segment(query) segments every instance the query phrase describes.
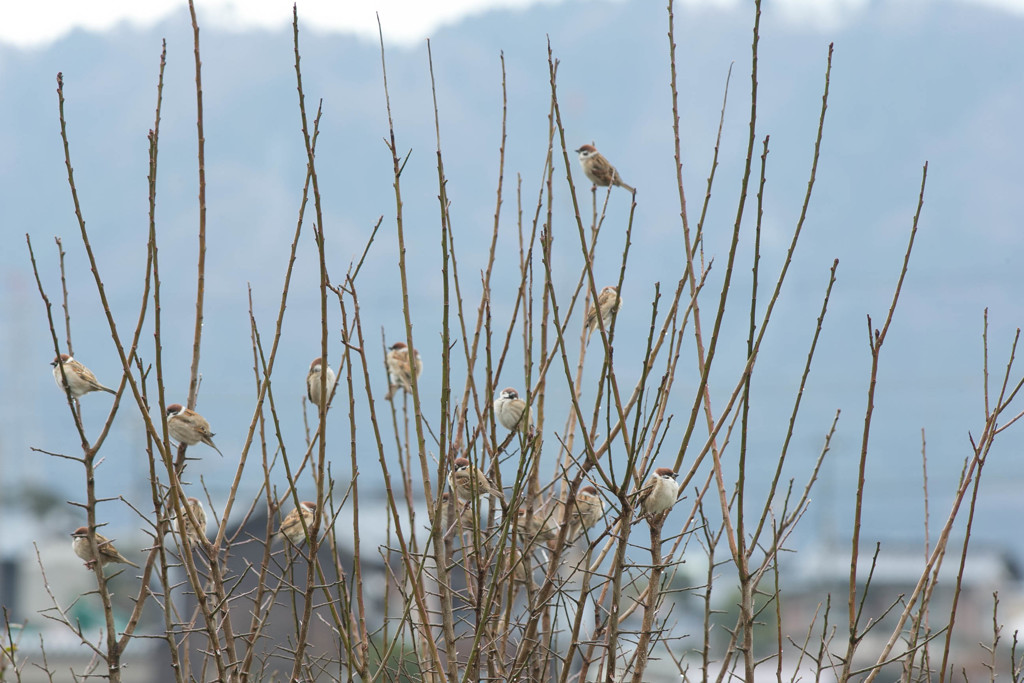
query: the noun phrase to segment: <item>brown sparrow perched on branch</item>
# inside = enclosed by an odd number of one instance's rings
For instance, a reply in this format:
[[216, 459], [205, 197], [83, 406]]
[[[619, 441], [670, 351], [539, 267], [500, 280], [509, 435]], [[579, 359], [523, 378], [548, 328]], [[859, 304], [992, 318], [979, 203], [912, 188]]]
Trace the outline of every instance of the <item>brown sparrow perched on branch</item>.
[[213, 448], [223, 457], [223, 455], [212, 441], [213, 434], [207, 420], [194, 411], [175, 403], [166, 407], [168, 429], [170, 436], [180, 443], [191, 446], [201, 442]]
[[[396, 342], [389, 349], [386, 356], [386, 365], [389, 375], [389, 390], [385, 397], [386, 400], [390, 400], [398, 388], [403, 389], [408, 393], [412, 393], [412, 372], [409, 357], [409, 350], [405, 342]], [[419, 353], [414, 350], [414, 354], [416, 378], [420, 377], [423, 368]]]
[[650, 516], [656, 516], [667, 511], [673, 507], [678, 496], [679, 485], [676, 481], [677, 473], [670, 468], [662, 467], [656, 469], [653, 475], [648, 479], [639, 495], [639, 503], [644, 514]]
[[50, 365], [54, 368], [53, 375], [58, 387], [65, 392], [65, 386], [61, 372], [61, 364], [63, 366], [72, 397], [78, 398], [87, 393], [99, 390], [108, 392], [116, 395], [116, 391], [99, 383], [93, 373], [87, 368], [68, 354], [59, 354]]
[[[317, 357], [312, 362], [306, 379], [307, 387], [307, 395], [312, 404], [319, 407], [321, 403], [321, 377], [322, 367], [321, 358]], [[328, 365], [326, 368], [326, 394], [329, 399], [336, 380], [336, 376], [333, 370]]]
[[[205, 510], [200, 500], [194, 497], [188, 497], [186, 502], [196, 520], [198, 527], [191, 523], [187, 513], [183, 516], [182, 523], [186, 530], [188, 543], [191, 546], [199, 543], [200, 537], [206, 538], [207, 520]], [[175, 532], [179, 528], [175, 525]]]
[[526, 416], [526, 402], [519, 398], [518, 392], [510, 387], [503, 390], [497, 399], [492, 403], [496, 419], [505, 428], [511, 430], [520, 429], [526, 433], [532, 429], [532, 410]]
[[493, 495], [503, 500], [503, 493], [492, 484], [483, 472], [476, 467], [466, 458], [461, 457], [454, 460], [454, 467], [448, 476], [448, 481], [457, 498], [468, 501], [486, 493]]
[[604, 516], [604, 506], [603, 501], [597, 489], [593, 486], [585, 486], [578, 491], [575, 499], [574, 508], [570, 517], [572, 528], [576, 530], [590, 529]]
[[631, 192], [635, 192], [634, 188], [623, 182], [619, 174], [603, 155], [591, 144], [585, 144], [576, 150], [579, 156], [579, 161], [586, 176], [596, 186], [607, 187], [611, 185], [620, 186]]
[[[75, 530], [72, 534], [72, 548], [76, 555], [84, 561], [87, 568], [92, 569], [96, 562], [90, 546], [88, 528], [84, 526]], [[121, 563], [130, 565], [135, 568], [139, 568], [138, 564], [133, 563], [118, 552], [110, 540], [96, 532], [95, 541], [99, 552], [101, 567], [111, 563]]]
[[[472, 529], [475, 521], [471, 503], [460, 500], [457, 496], [452, 500], [452, 495], [448, 490], [441, 493], [441, 506], [440, 510], [441, 520], [441, 530], [443, 534], [447, 534], [454, 526], [458, 525], [458, 532]], [[451, 515], [449, 511], [451, 502], [454, 502], [455, 510], [455, 515]]]
[[613, 314], [621, 308], [622, 300], [619, 296], [616, 288], [612, 286], [605, 286], [599, 294], [595, 305], [588, 310], [586, 317], [587, 337], [588, 343], [593, 333], [599, 328], [598, 317], [599, 313], [607, 334], [609, 332]]
[[559, 533], [561, 513], [560, 505], [544, 506], [534, 510], [532, 515], [527, 517], [527, 507], [520, 507], [516, 512], [516, 524], [519, 530], [520, 537], [528, 544], [535, 542], [545, 542], [557, 537]]
[[306, 529], [310, 529], [314, 521], [317, 507], [315, 502], [304, 501], [284, 518], [278, 530], [274, 535], [274, 538], [285, 538], [293, 544], [298, 545], [308, 537], [300, 519], [300, 510], [306, 525]]

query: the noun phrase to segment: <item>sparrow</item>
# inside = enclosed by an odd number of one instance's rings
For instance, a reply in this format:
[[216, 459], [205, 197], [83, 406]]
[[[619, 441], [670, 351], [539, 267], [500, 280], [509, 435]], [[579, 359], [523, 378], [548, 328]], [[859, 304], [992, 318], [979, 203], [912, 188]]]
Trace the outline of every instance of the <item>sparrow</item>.
[[656, 469], [640, 491], [639, 501], [643, 514], [650, 516], [656, 516], [667, 511], [673, 507], [678, 497], [679, 484], [675, 481], [678, 474], [670, 468], [661, 467]]
[[[386, 365], [389, 376], [389, 390], [384, 399], [390, 400], [398, 388], [404, 389], [407, 393], [412, 393], [412, 384], [413, 378], [409, 358], [409, 350], [405, 342], [396, 342], [389, 349], [386, 356]], [[423, 368], [419, 353], [414, 350], [416, 379], [420, 377]]]
[[611, 185], [620, 186], [631, 192], [635, 192], [634, 188], [623, 182], [619, 174], [603, 155], [591, 144], [585, 144], [576, 150], [579, 156], [579, 161], [586, 176], [596, 186], [607, 187]]
[[588, 311], [586, 316], [587, 340], [589, 342], [591, 335], [599, 328], [598, 315], [600, 314], [606, 333], [610, 328], [611, 322], [613, 314], [621, 308], [622, 300], [619, 296], [616, 288], [612, 286], [606, 286], [600, 292], [597, 299], [596, 306], [591, 307]]
[[543, 507], [534, 510], [532, 515], [527, 517], [527, 507], [520, 507], [516, 513], [516, 524], [519, 530], [520, 537], [524, 539], [529, 543], [538, 542], [545, 542], [558, 537], [560, 526], [559, 522], [562, 516], [559, 504], [548, 507]]
[[[76, 555], [84, 561], [87, 568], [92, 569], [96, 562], [89, 540], [88, 528], [84, 526], [75, 530], [72, 534], [72, 548]], [[95, 539], [100, 557], [101, 567], [111, 563], [121, 563], [130, 565], [135, 568], [139, 568], [138, 564], [133, 563], [118, 552], [110, 540], [96, 532]]]
[[571, 528], [578, 530], [584, 530], [592, 527], [604, 516], [604, 506], [603, 501], [596, 487], [587, 485], [577, 492], [572, 513], [570, 519]]
[[[273, 538], [285, 538], [293, 544], [297, 545], [306, 539], [306, 530], [312, 527], [317, 508], [316, 502], [304, 501], [294, 510], [285, 517]], [[305, 530], [300, 519], [300, 510], [302, 517], [305, 521], [306, 528]]]
[[510, 387], [503, 390], [497, 399], [492, 403], [496, 419], [505, 428], [511, 430], [520, 429], [526, 433], [532, 429], [532, 410], [526, 415], [526, 402], [519, 398], [518, 392]]
[[209, 422], [196, 412], [176, 403], [167, 406], [166, 410], [169, 435], [180, 443], [191, 446], [201, 442], [213, 448], [223, 457], [223, 455], [211, 440], [214, 435], [210, 430]]
[[[194, 497], [189, 497], [186, 502], [197, 522], [198, 526], [191, 524], [187, 512], [182, 520], [183, 525], [187, 533], [187, 539], [190, 546], [199, 543], [200, 537], [206, 538], [207, 520], [205, 510], [200, 500]], [[175, 531], [179, 528], [176, 524]]]
[[53, 368], [53, 375], [58, 387], [65, 392], [65, 385], [61, 373], [61, 364], [63, 366], [72, 397], [76, 399], [89, 392], [100, 390], [116, 395], [116, 391], [99, 383], [93, 373], [87, 368], [68, 354], [59, 354], [51, 364]]
[[[473, 512], [471, 503], [459, 499], [456, 496], [453, 501], [450, 491], [444, 491], [441, 495], [441, 506], [440, 510], [441, 518], [441, 529], [442, 533], [447, 534], [453, 527], [457, 525], [459, 531], [469, 530], [473, 527], [475, 519]], [[456, 514], [452, 515], [450, 512], [452, 501], [454, 503]]]
[[[312, 403], [317, 406], [321, 406], [321, 375], [322, 367], [321, 358], [317, 357], [312, 362], [306, 379], [307, 389], [307, 396]], [[329, 399], [336, 380], [336, 376], [333, 370], [328, 365], [326, 368], [326, 394]]]
[[503, 493], [491, 483], [483, 472], [476, 467], [466, 458], [461, 457], [454, 460], [454, 467], [448, 476], [448, 481], [452, 490], [458, 498], [467, 501], [486, 493], [490, 494], [503, 499]]

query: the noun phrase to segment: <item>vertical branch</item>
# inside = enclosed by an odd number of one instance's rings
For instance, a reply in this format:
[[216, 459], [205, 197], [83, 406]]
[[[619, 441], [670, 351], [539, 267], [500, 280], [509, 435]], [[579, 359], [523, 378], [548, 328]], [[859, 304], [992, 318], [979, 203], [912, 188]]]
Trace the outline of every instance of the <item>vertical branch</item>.
[[[144, 284], [139, 314], [131, 345], [130, 357], [134, 358], [138, 369], [143, 403], [148, 404], [145, 382], [148, 375], [136, 353], [146, 315], [154, 273], [155, 254], [154, 247], [156, 200], [156, 180], [159, 131], [162, 103], [163, 76], [166, 64], [166, 41], [162, 41], [157, 88], [157, 101], [153, 128], [149, 132], [149, 155], [148, 192], [150, 237], [147, 241], [146, 249], [147, 255], [144, 273]], [[159, 559], [161, 569], [165, 569], [162, 544], [157, 544], [161, 549], [156, 553], [151, 553], [143, 572], [139, 596], [118, 644], [119, 649], [123, 652], [140, 620], [148, 592], [150, 576], [155, 562]], [[157, 535], [161, 537], [159, 490], [155, 474], [155, 463], [152, 446], [152, 435], [147, 432], [147, 451], [150, 470], [155, 512], [158, 518], [156, 526]], [[171, 653], [172, 662], [177, 661], [177, 651]]]
[[[707, 383], [718, 340], [718, 333], [724, 312], [732, 271], [750, 173], [756, 129], [757, 95], [757, 47], [759, 38], [760, 0], [756, 0], [753, 32], [751, 77], [752, 87], [748, 146], [732, 238], [720, 300], [718, 314], [708, 349], [705, 353], [699, 306], [694, 297], [693, 304], [693, 320], [698, 366], [701, 377], [693, 410], [677, 458], [677, 463], [681, 460], [697, 417], [697, 406], [702, 398], [709, 431], [713, 432], [715, 428]], [[668, 5], [669, 22], [670, 59], [676, 170], [684, 243], [686, 250], [688, 280], [691, 294], [695, 295], [697, 286], [693, 259], [694, 244], [691, 239], [690, 228], [687, 215], [685, 193], [683, 188], [675, 46], [673, 0]], [[718, 448], [713, 439], [710, 443], [723, 518], [726, 525], [726, 536], [734, 560], [739, 561], [739, 553], [731, 522]]]
[[[45, 307], [55, 351], [59, 356], [60, 348], [52, 313], [52, 305], [43, 288], [34, 254], [30, 236], [27, 232], [25, 236], [30, 259], [38, 290]], [[76, 408], [76, 400], [71, 393], [69, 384], [66, 379], [68, 370], [63, 363], [59, 363], [56, 367], [60, 372], [67, 402], [74, 423], [78, 432], [80, 443], [83, 451], [87, 451], [89, 447], [89, 441], [84, 431], [79, 412]], [[60, 74], [57, 80], [60, 84]]]
[[[406, 341], [410, 356], [409, 360], [411, 367], [415, 367], [414, 352], [413, 327], [409, 302], [409, 288], [406, 263], [406, 250], [400, 178], [404, 165], [398, 155], [389, 95], [382, 30], [378, 15], [378, 28], [381, 51], [382, 70], [389, 127], [388, 147], [392, 157], [394, 181], [393, 185], [396, 205], [396, 231], [399, 254], [398, 264], [402, 294], [402, 304], [406, 335]], [[432, 489], [426, 457], [421, 404], [418, 385], [418, 377], [416, 372], [410, 372], [413, 398], [414, 418], [417, 437], [417, 451], [420, 455], [422, 474], [427, 500], [433, 500]]]
[[61, 278], [63, 306], [66, 332], [66, 346], [68, 355], [74, 356], [71, 333], [70, 314], [68, 302], [68, 291], [66, 282], [65, 261], [65, 254], [60, 237], [55, 237], [55, 242], [58, 249], [60, 274]]
[[194, 0], [189, 0], [189, 8], [193, 32], [195, 69], [197, 119], [198, 198], [199, 206], [196, 314], [187, 408], [195, 409], [197, 401], [200, 349], [204, 314], [206, 235], [206, 191], [205, 168], [205, 143], [203, 119], [203, 106], [199, 31]]
[[637, 655], [632, 683], [643, 683], [654, 630], [654, 622], [661, 599], [661, 584], [664, 565], [661, 549], [662, 542], [661, 531], [665, 517], [657, 520], [650, 519], [650, 537], [651, 567], [640, 635], [636, 647]]
[[[781, 289], [793, 259], [797, 244], [805, 222], [815, 181], [820, 154], [829, 95], [833, 45], [829, 44], [822, 101], [807, 188], [801, 210], [782, 269], [776, 281], [775, 288], [768, 302], [756, 339], [748, 358], [756, 357], [776, 304], [781, 294]], [[804, 387], [808, 376], [830, 296], [838, 263], [837, 259], [833, 262], [829, 282], [800, 384], [801, 388], [797, 395], [786, 436], [777, 467], [766, 497], [766, 503], [756, 530], [750, 540], [750, 547], [756, 546], [768, 515], [768, 507], [773, 499], [782, 473], [782, 469], [788, 450]]]
[[881, 330], [872, 330], [870, 314], [867, 318], [870, 350], [872, 359], [859, 462], [851, 550], [850, 570], [848, 592], [848, 622], [849, 634], [846, 655], [844, 659], [840, 680], [848, 680], [850, 673], [854, 654], [860, 639], [858, 632], [858, 616], [856, 604], [857, 592], [857, 565], [859, 557], [861, 522], [863, 511], [863, 499], [866, 481], [865, 474], [871, 423], [874, 407], [874, 403], [881, 349], [895, 312], [902, 286], [909, 268], [909, 262], [915, 240], [924, 198], [928, 165], [926, 161], [922, 170], [922, 177], [917, 206], [903, 263], [886, 319]]
[[161, 320], [162, 316], [160, 292], [159, 262], [158, 257], [159, 251], [156, 236], [156, 187], [159, 131], [161, 118], [164, 70], [166, 66], [166, 40], [163, 40], [158, 81], [156, 110], [154, 117], [154, 126], [149, 135], [150, 145], [149, 174], [148, 180], [149, 192], [149, 225], [148, 246], [151, 262], [153, 289], [154, 323], [154, 359], [159, 412], [162, 430], [160, 434], [151, 433], [150, 436], [162, 444], [169, 444], [169, 437], [166, 419], [165, 386], [163, 382]]
[[[452, 435], [448, 434], [451, 393], [450, 267], [454, 267], [454, 255], [449, 253], [449, 239], [454, 251], [454, 238], [450, 232], [450, 217], [448, 208], [447, 187], [441, 145], [439, 115], [430, 41], [426, 41], [434, 116], [441, 233], [442, 269], [442, 313], [441, 328], [442, 350], [442, 381], [440, 401], [440, 422], [439, 447], [442, 452], [448, 452]], [[433, 523], [431, 527], [431, 543], [437, 583], [437, 592], [440, 602], [442, 626], [450, 671], [454, 671], [456, 640], [452, 607], [452, 597], [446, 548], [443, 537], [447, 529], [442, 529], [440, 524]], [[461, 420], [456, 428], [462, 434], [472, 378], [472, 369], [480, 327], [481, 320], [478, 315], [477, 330], [474, 340], [473, 357], [467, 359], [467, 383]], [[488, 271], [493, 263], [497, 233], [497, 213], [500, 209], [500, 186]], [[424, 621], [420, 637], [433, 639], [430, 622]], [[434, 502], [429, 496], [430, 486], [426, 485], [428, 506]], [[446, 463], [442, 457], [438, 471], [444, 470]], [[461, 505], [457, 499], [450, 501], [449, 505]], [[410, 356], [410, 364], [416, 360]], [[425, 652], [422, 659], [429, 658]], [[465, 328], [462, 337], [465, 343]]]
[[[164, 588], [164, 606], [163, 613], [166, 641], [176, 682], [184, 683], [189, 667], [188, 635], [184, 640], [184, 664], [175, 639], [172, 617], [175, 613], [165, 545], [162, 541], [164, 532], [169, 528], [169, 524], [154, 453], [154, 441], [168, 442], [162, 363], [160, 286], [156, 232], [156, 206], [158, 146], [162, 104], [163, 81], [166, 64], [166, 40], [162, 40], [154, 124], [149, 133], [149, 173], [148, 177], [149, 203], [149, 220], [148, 249], [150, 262], [147, 279], [151, 276], [153, 285], [154, 329], [154, 353], [157, 382], [158, 405], [162, 428], [162, 439], [147, 430], [147, 451], [154, 513], [158, 516], [156, 528], [160, 586]], [[148, 405], [149, 400], [139, 360], [140, 376], [143, 380], [142, 393]], [[172, 489], [171, 496], [176, 497], [178, 492]]]
[[[353, 585], [358, 606], [358, 617], [352, 614], [352, 620], [357, 620], [351, 631], [358, 637], [359, 642], [356, 663], [351, 666], [357, 669], [363, 679], [367, 679], [369, 641], [366, 624], [366, 610], [363, 597], [362, 564], [362, 548], [361, 541], [358, 486], [356, 484], [358, 469], [356, 437], [356, 425], [355, 395], [351, 359], [352, 347], [346, 346], [344, 354], [345, 376], [349, 402], [349, 427], [351, 435], [350, 450], [350, 463], [352, 475], [352, 511]], [[341, 310], [343, 340], [350, 340], [353, 336], [341, 288], [334, 290], [338, 296], [339, 306]], [[351, 661], [353, 656], [352, 646], [348, 645], [348, 656]], [[340, 561], [336, 553], [336, 561]], [[340, 576], [340, 564], [338, 570]]]
[[[315, 576], [313, 566], [316, 562], [320, 541], [319, 534], [324, 516], [325, 489], [326, 435], [327, 424], [325, 418], [327, 405], [326, 372], [328, 365], [327, 289], [328, 279], [325, 257], [325, 236], [322, 207], [315, 164], [315, 155], [304, 103], [299, 52], [297, 5], [293, 5], [293, 36], [298, 97], [304, 143], [307, 156], [307, 167], [312, 187], [316, 220], [315, 234], [319, 260], [321, 321], [321, 362], [324, 369], [321, 373], [321, 395], [324, 399], [319, 402], [319, 448], [316, 463], [312, 469], [316, 486], [316, 512], [308, 531], [308, 556], [309, 564], [307, 568], [304, 605], [297, 641], [291, 678], [298, 681], [302, 669], [303, 659], [312, 612], [314, 593], [313, 589]], [[300, 514], [300, 521], [305, 529], [305, 521]]]
[[[755, 333], [757, 329], [756, 317], [762, 219], [763, 213], [764, 187], [766, 180], [766, 163], [769, 150], [769, 137], [765, 136], [763, 143], [757, 200], [757, 214], [755, 225], [754, 246], [752, 260], [752, 275], [747, 344], [747, 358], [753, 356], [754, 351]], [[745, 470], [749, 431], [749, 416], [752, 373], [748, 373], [744, 378], [738, 470], [737, 487], [737, 541], [741, 556], [746, 554], [745, 521], [744, 517], [745, 507]]]
[[[745, 471], [749, 429], [749, 416], [752, 373], [747, 372], [744, 377], [741, 419], [740, 445], [736, 491], [736, 539], [738, 555], [736, 559], [739, 572], [740, 592], [741, 644], [740, 648], [743, 653], [745, 680], [753, 680], [756, 661], [753, 646], [755, 579], [751, 574], [749, 565], [750, 555], [747, 550], [746, 541], [745, 505], [746, 483]], [[763, 204], [767, 156], [769, 152], [769, 136], [763, 141], [757, 198], [757, 212], [755, 227], [747, 348], [747, 358], [753, 357], [755, 340], [757, 299]]]
[[[751, 104], [747, 150], [733, 230], [718, 308], [709, 343], [705, 353], [700, 318], [700, 309], [695, 301], [693, 311], [694, 332], [698, 358], [698, 369], [702, 374], [699, 392], [703, 399], [703, 404], [709, 432], [715, 427], [707, 381], [717, 348], [729, 291], [751, 171], [756, 133], [758, 83], [758, 51], [761, 8], [760, 0], [755, 0], [754, 10], [755, 14], [751, 47]], [[725, 535], [742, 580], [744, 571], [740, 549], [732, 523], [720, 458], [720, 450], [713, 438], [710, 442], [714, 470], [725, 527]], [[689, 274], [691, 293], [695, 290], [696, 283], [694, 269], [691, 264]], [[754, 673], [748, 667], [747, 674], [751, 679]], [[752, 655], [747, 658], [748, 666], [752, 661]], [[750, 358], [746, 372], [750, 372]], [[692, 254], [688, 253], [688, 259], [692, 260]], [[691, 415], [691, 423], [695, 416]]]
[[[481, 302], [478, 308], [476, 325], [471, 345], [467, 353], [467, 380], [455, 429], [457, 430], [452, 440], [454, 449], [458, 451], [463, 439], [463, 434], [467, 427], [466, 420], [471, 390], [474, 386], [473, 375], [478, 359], [478, 353], [481, 331], [484, 327], [485, 319], [489, 322], [489, 316], [485, 316], [490, 300], [491, 289], [490, 285], [495, 261], [504, 183], [505, 151], [507, 136], [507, 117], [508, 113], [507, 90], [507, 78], [503, 51], [501, 57], [502, 87], [502, 120], [499, 153], [498, 173], [493, 228], [487, 263], [482, 280]], [[493, 380], [488, 367], [485, 390], [488, 400], [494, 393]], [[488, 326], [486, 339], [490, 342], [491, 338]]]

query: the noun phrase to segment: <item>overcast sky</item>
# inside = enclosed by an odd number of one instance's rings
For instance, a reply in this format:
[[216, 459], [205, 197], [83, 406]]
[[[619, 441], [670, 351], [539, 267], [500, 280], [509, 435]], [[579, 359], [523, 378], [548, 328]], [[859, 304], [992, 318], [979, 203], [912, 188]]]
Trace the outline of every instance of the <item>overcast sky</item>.
[[[376, 36], [376, 11], [380, 14], [384, 35], [388, 40], [400, 42], [416, 41], [428, 36], [440, 26], [494, 8], [524, 7], [545, 2], [613, 2], [617, 0], [445, 0], [441, 2], [418, 0], [374, 0], [370, 2], [338, 2], [334, 0], [299, 0], [300, 19], [322, 30], [335, 30]], [[150, 25], [187, 4], [187, 0], [104, 0], [93, 2], [78, 0], [47, 0], [43, 2], [0, 2], [0, 42], [21, 47], [42, 47], [78, 27], [100, 31], [109, 29], [122, 22]], [[203, 26], [241, 30], [253, 28], [274, 28], [291, 22], [292, 0], [196, 0]], [[795, 20], [833, 25], [855, 15], [872, 0], [764, 0], [777, 6], [780, 12]], [[998, 7], [1024, 15], [1024, 0], [945, 0]], [[734, 6], [750, 0], [676, 0], [682, 4]], [[874, 0], [880, 2], [909, 4], [936, 0]]]

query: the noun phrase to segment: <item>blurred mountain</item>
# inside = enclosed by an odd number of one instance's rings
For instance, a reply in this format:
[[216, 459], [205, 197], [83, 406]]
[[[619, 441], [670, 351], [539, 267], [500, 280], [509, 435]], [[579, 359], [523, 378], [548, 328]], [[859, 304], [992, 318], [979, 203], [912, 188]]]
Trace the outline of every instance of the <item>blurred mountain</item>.
[[[774, 472], [832, 262], [839, 258], [838, 275], [784, 476], [803, 486], [837, 409], [843, 411], [805, 532], [817, 538], [845, 537], [852, 507], [870, 364], [866, 318], [881, 327], [900, 271], [926, 160], [929, 184], [910, 270], [881, 360], [868, 470], [865, 538], [916, 537], [922, 528], [921, 473], [922, 429], [926, 434], [933, 527], [945, 514], [973, 435], [984, 429], [983, 312], [988, 307], [990, 391], [999, 383], [1021, 314], [1020, 205], [1023, 91], [1020, 17], [957, 3], [869, 3], [855, 19], [829, 30], [779, 19], [768, 5], [761, 24], [755, 157], [770, 135], [761, 238], [759, 318], [767, 304], [806, 194], [829, 47], [835, 48], [821, 159], [800, 243], [765, 340], [752, 387], [751, 495]], [[161, 38], [168, 40], [159, 154], [157, 210], [167, 402], [185, 401], [194, 319], [197, 206], [195, 74], [187, 13], [149, 30], [124, 26], [103, 35], [79, 32], [42, 50], [0, 48], [0, 219], [8, 247], [0, 251], [0, 387], [0, 504], [15, 503], [24, 487], [52, 486], [67, 500], [85, 498], [80, 465], [28, 450], [79, 453], [68, 410], [49, 376], [53, 346], [23, 239], [29, 232], [63, 341], [55, 234], [65, 241], [75, 354], [107, 385], [116, 385], [119, 366], [78, 232], [59, 138], [55, 75], [64, 72], [68, 127], [77, 189], [114, 316], [124, 336], [138, 319], [147, 232], [147, 132], [153, 127]], [[639, 191], [615, 354], [621, 387], [631, 387], [637, 378], [657, 282], [665, 299], [682, 275], [683, 253], [674, 165], [666, 11], [662, 3], [567, 2], [481, 15], [442, 30], [430, 41], [445, 169], [466, 316], [476, 316], [479, 280], [494, 220], [502, 110], [502, 54], [506, 73], [508, 134], [493, 315], [498, 330], [508, 324], [518, 275], [517, 182], [527, 231], [541, 190], [550, 106], [547, 43], [558, 61], [558, 98], [569, 149], [593, 140]], [[264, 344], [269, 347], [305, 175], [291, 30], [201, 33], [206, 151], [208, 249], [200, 411], [210, 420], [224, 454], [240, 452], [255, 403], [247, 289]], [[384, 219], [357, 281], [367, 353], [378, 399], [386, 392], [382, 347], [403, 334], [388, 126], [378, 44], [301, 25], [300, 41], [307, 113], [323, 107], [317, 157], [331, 280], [336, 283], [362, 254], [377, 219]], [[732, 71], [716, 174], [705, 226], [705, 257], [714, 262], [703, 301], [705, 330], [710, 330], [727, 260], [749, 135], [751, 11], [682, 7], [675, 11], [683, 170], [691, 226], [696, 224], [711, 167], [727, 75]], [[427, 46], [386, 47], [387, 76], [399, 155], [411, 152], [401, 179], [414, 334], [426, 365], [427, 419], [438, 429], [442, 287], [435, 127]], [[291, 456], [304, 449], [300, 401], [309, 360], [319, 354], [319, 275], [309, 205], [288, 304], [273, 388]], [[712, 389], [715, 410], [723, 409], [745, 360], [757, 183], [752, 178]], [[149, 497], [143, 432], [126, 398], [106, 448], [98, 480], [100, 495], [124, 495], [145, 511]], [[1004, 518], [1024, 511], [1012, 429], [990, 459], [976, 523], [978, 534], [999, 539]], [[582, 261], [561, 154], [556, 155], [554, 225], [556, 291], [569, 295]], [[630, 196], [614, 191], [595, 267], [601, 284], [617, 279]], [[688, 338], [671, 410], [676, 415], [661, 459], [674, 459], [692, 404], [697, 377], [692, 337]], [[235, 460], [204, 451], [190, 471], [221, 502], [234, 475]], [[342, 484], [351, 477], [347, 407], [338, 401], [331, 415], [333, 476]], [[356, 437], [360, 474], [370, 486], [381, 478], [372, 431], [364, 424]], [[89, 434], [97, 434], [112, 398], [92, 394], [82, 401]], [[524, 385], [521, 345], [514, 345], [497, 386]], [[567, 395], [555, 378], [548, 393], [549, 425], [563, 425]], [[333, 359], [341, 354], [339, 306], [328, 301]], [[242, 484], [255, 490], [262, 477], [254, 448]], [[144, 362], [154, 362], [151, 323], [142, 337]], [[738, 439], [725, 454], [734, 471]], [[580, 185], [581, 200], [589, 213], [590, 189]], [[584, 395], [592, 400], [597, 360]], [[555, 433], [546, 436], [553, 468]], [[135, 523], [111, 504], [120, 524]], [[386, 420], [384, 443], [395, 443]]]

